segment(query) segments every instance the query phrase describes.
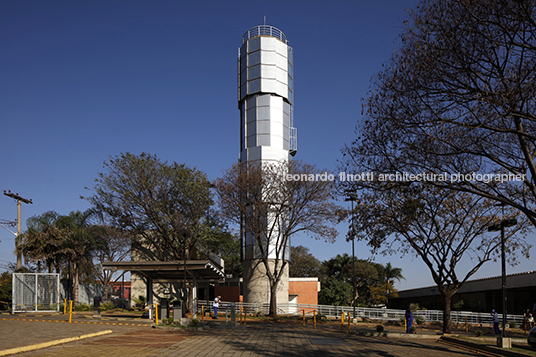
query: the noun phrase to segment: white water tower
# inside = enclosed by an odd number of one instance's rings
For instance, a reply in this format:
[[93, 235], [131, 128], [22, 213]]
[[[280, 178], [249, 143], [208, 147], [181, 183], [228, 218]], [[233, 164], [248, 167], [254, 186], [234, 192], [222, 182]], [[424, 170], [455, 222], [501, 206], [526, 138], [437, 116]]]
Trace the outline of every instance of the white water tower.
[[[273, 26], [259, 25], [248, 30], [242, 38], [242, 45], [239, 50], [238, 67], [238, 104], [240, 111], [240, 163], [250, 162], [271, 163], [287, 161], [297, 152], [297, 132], [293, 125], [293, 52], [283, 32]], [[270, 297], [267, 279], [255, 239], [249, 233], [242, 236], [242, 253], [244, 273], [244, 302], [253, 303], [268, 303]], [[286, 273], [280, 282], [277, 294], [278, 303], [288, 303], [288, 263]], [[290, 261], [290, 241], [281, 258]], [[274, 250], [269, 248], [272, 255]]]

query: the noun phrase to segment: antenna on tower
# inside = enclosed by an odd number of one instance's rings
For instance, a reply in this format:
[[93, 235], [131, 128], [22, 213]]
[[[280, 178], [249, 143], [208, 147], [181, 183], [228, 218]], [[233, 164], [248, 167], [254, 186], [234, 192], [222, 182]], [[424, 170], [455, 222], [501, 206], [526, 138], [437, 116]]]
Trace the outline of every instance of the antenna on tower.
[[266, 15], [264, 15], [264, 25], [266, 25]]

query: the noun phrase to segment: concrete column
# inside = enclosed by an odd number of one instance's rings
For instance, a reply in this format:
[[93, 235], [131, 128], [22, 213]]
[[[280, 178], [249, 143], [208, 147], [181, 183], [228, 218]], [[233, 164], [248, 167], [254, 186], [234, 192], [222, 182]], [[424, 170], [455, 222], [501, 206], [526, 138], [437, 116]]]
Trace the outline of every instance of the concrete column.
[[[270, 301], [270, 286], [265, 267], [261, 260], [248, 260], [243, 262], [243, 283], [244, 289], [243, 294], [245, 303], [253, 303], [268, 304]], [[289, 282], [288, 263], [284, 269], [284, 273], [280, 280], [277, 291], [277, 304], [288, 304]], [[274, 261], [272, 259], [268, 265], [273, 268]]]
[[150, 305], [154, 303], [153, 298], [153, 282], [151, 277], [147, 277], [146, 290], [146, 292], [147, 304]]

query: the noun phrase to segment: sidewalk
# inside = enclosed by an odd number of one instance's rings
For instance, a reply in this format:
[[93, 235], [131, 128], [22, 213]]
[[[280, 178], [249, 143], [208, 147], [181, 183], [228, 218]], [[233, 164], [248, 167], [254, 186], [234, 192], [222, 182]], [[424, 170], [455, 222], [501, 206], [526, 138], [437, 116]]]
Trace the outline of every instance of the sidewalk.
[[144, 326], [138, 326], [141, 319], [117, 317], [108, 317], [110, 321], [97, 321], [82, 314], [72, 323], [48, 321], [64, 321], [66, 316], [30, 316], [26, 316], [14, 316], [17, 320], [6, 319], [6, 315], [0, 315], [0, 332], [3, 337], [0, 341], [0, 351], [11, 348], [97, 332], [112, 330], [109, 334], [24, 353], [16, 356], [52, 356], [56, 357], [69, 356], [196, 356], [321, 356], [329, 355], [348, 356], [402, 356], [417, 355], [421, 357], [478, 356], [472, 352], [436, 342], [440, 337], [434, 329], [421, 330], [415, 335], [404, 335], [402, 326], [385, 326], [386, 333], [378, 335], [375, 331], [376, 323], [351, 325], [351, 334], [341, 332], [340, 323], [318, 324], [317, 329], [313, 329], [313, 325], [309, 320], [305, 327], [298, 323], [275, 323], [268, 321], [248, 320], [246, 326], [228, 326], [224, 319], [216, 320], [204, 320], [212, 328], [199, 331], [195, 331], [163, 327], [151, 328], [148, 320], [143, 318]]

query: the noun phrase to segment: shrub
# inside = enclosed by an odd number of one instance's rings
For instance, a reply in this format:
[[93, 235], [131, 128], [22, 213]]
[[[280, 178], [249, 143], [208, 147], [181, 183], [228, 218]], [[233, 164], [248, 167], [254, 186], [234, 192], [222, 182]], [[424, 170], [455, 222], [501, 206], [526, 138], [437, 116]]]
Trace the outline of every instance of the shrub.
[[511, 328], [515, 328], [517, 324], [515, 321], [508, 321], [508, 326]]
[[110, 302], [105, 302], [100, 305], [100, 309], [105, 311], [108, 310], [112, 310], [116, 307], [114, 303]]
[[0, 276], [0, 310], [10, 309], [12, 301], [12, 275], [7, 272], [3, 272]]
[[474, 333], [476, 337], [479, 337], [483, 335], [483, 332], [480, 330], [475, 330]]
[[75, 311], [88, 311], [93, 310], [93, 305], [89, 305], [85, 303], [83, 303], [81, 304], [75, 305], [73, 309]]
[[414, 326], [413, 325], [410, 329], [410, 333], [415, 334], [416, 332], [416, 327]]
[[422, 325], [424, 322], [425, 321], [423, 317], [421, 316], [417, 316], [416, 315], [415, 320], [417, 324], [418, 325]]
[[199, 327], [200, 325], [200, 320], [195, 318], [192, 318], [189, 323], [188, 326], [191, 327]]
[[143, 309], [146, 307], [147, 301], [146, 297], [142, 295], [141, 295], [137, 298], [132, 298], [132, 301], [134, 301], [136, 307], [141, 308], [139, 309]]
[[325, 322], [329, 322], [329, 320], [326, 315], [318, 315], [317, 318], [318, 321]]
[[382, 333], [384, 330], [383, 324], [382, 326], [381, 324], [376, 326], [376, 330], [378, 333]]

